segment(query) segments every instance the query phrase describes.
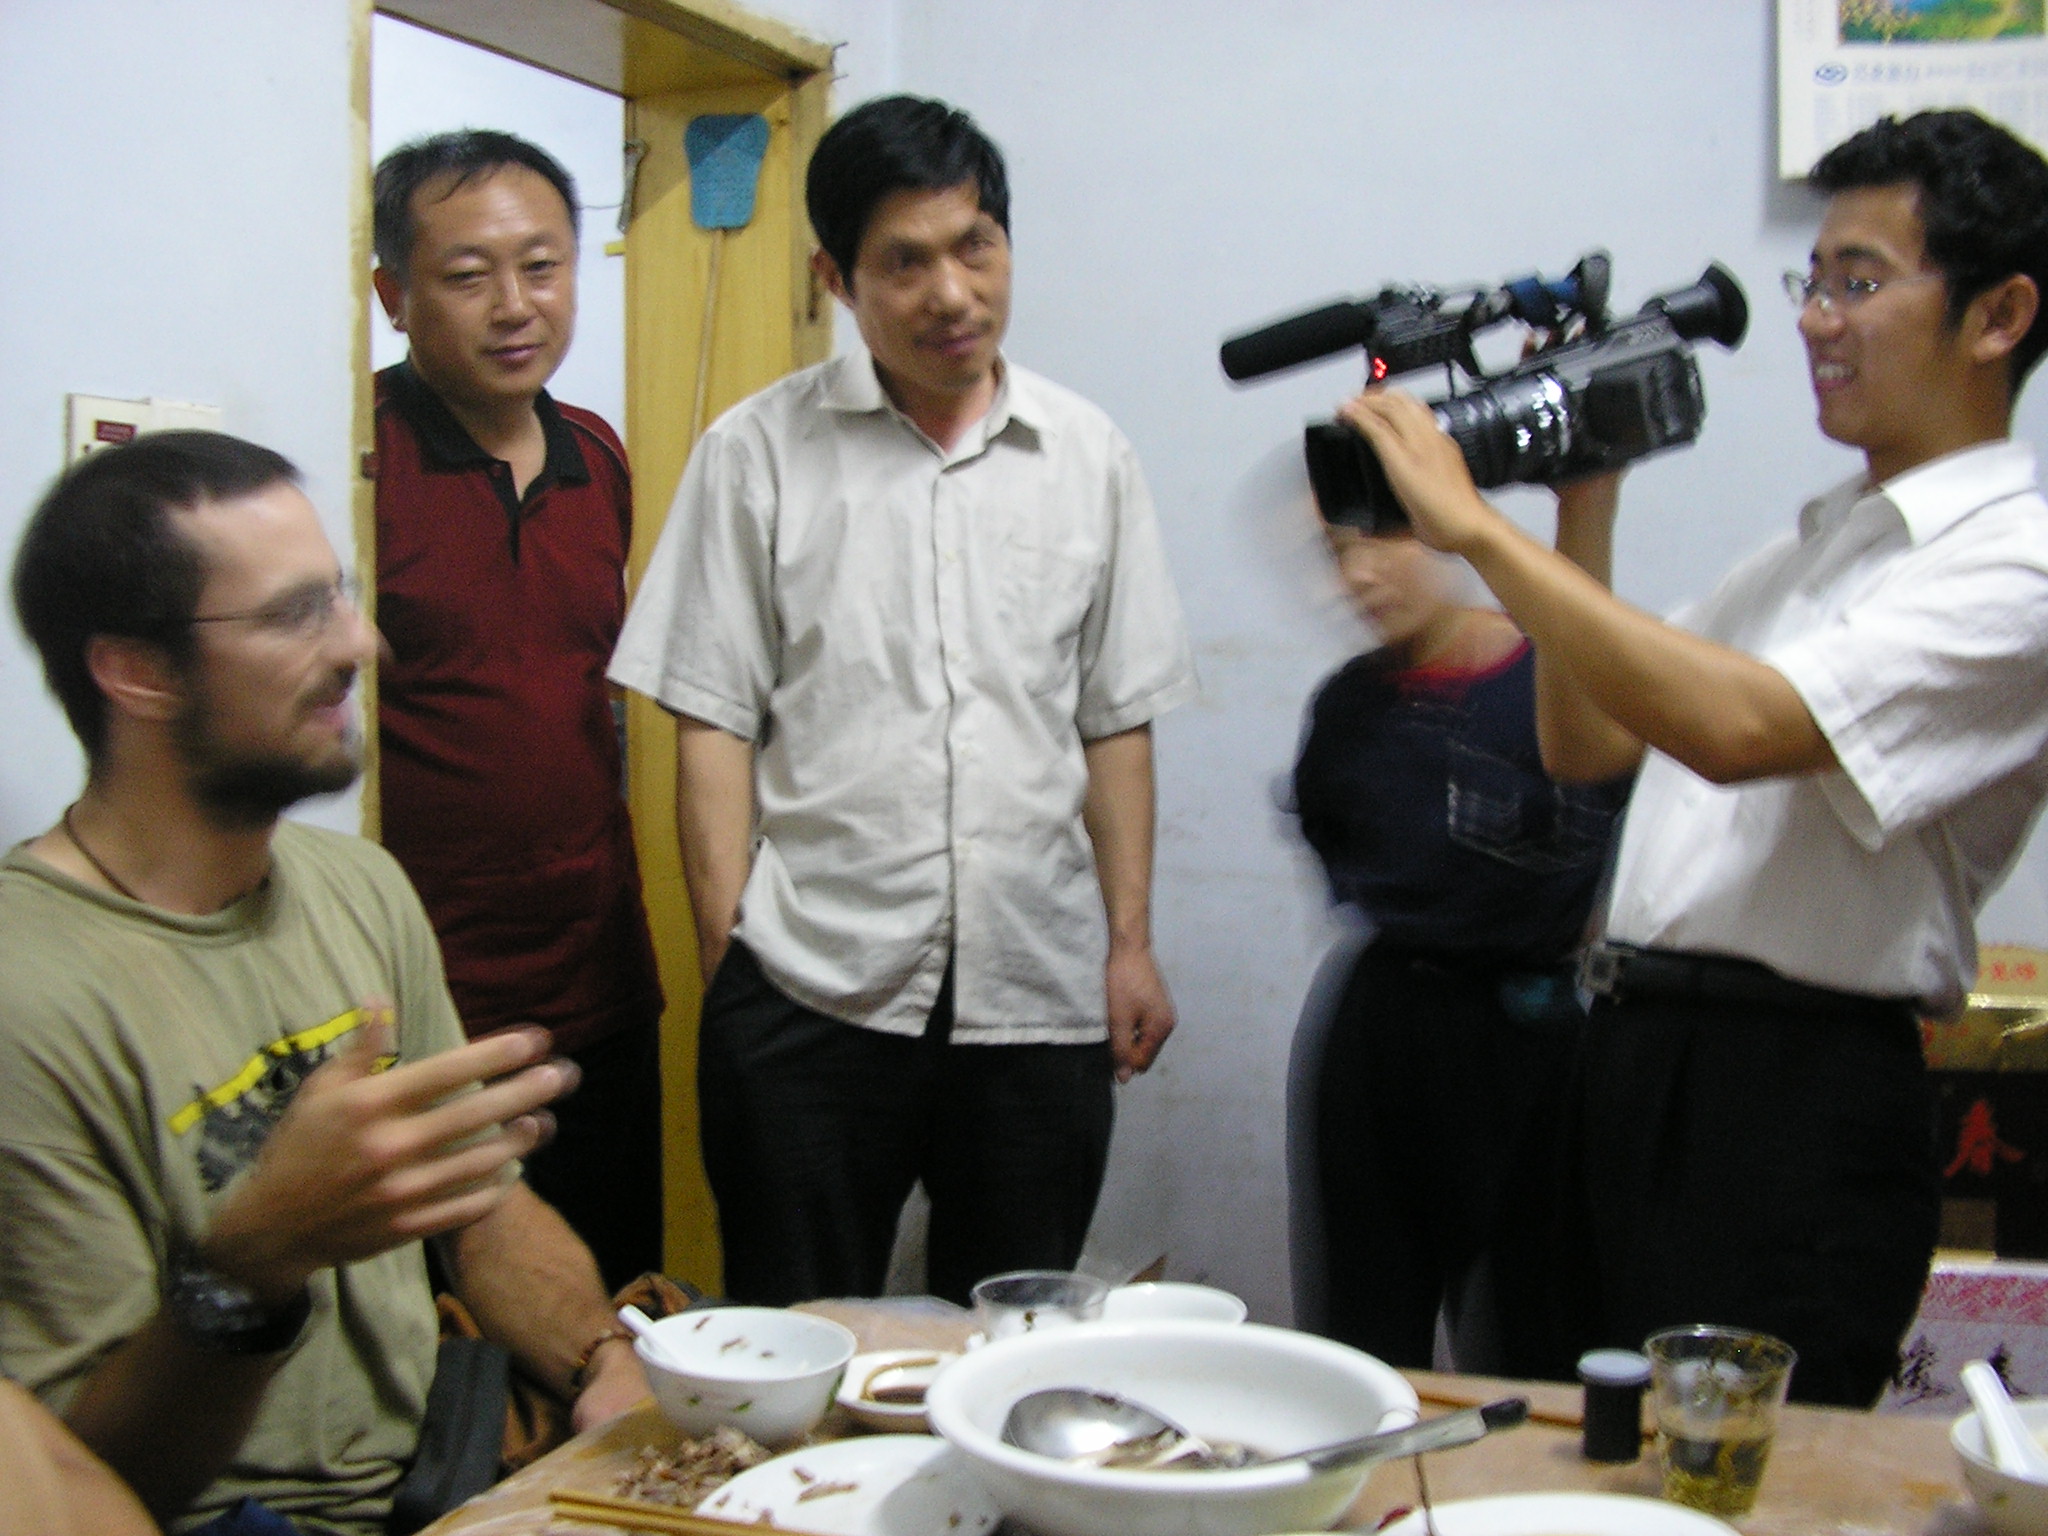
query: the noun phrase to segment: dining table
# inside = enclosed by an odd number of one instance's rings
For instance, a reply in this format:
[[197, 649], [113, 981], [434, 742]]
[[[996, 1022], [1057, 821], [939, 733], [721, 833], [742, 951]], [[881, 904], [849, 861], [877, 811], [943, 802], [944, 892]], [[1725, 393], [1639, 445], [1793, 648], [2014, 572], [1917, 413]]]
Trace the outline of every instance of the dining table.
[[[1755, 1507], [1729, 1522], [1745, 1536], [1991, 1536], [1962, 1482], [1944, 1418], [1794, 1405], [1785, 1407]], [[1516, 1395], [1530, 1399], [1530, 1422], [1456, 1450], [1432, 1454], [1425, 1462], [1429, 1494], [1436, 1505], [1510, 1492], [1579, 1491], [1658, 1497], [1660, 1484], [1654, 1449], [1646, 1439], [1642, 1458], [1627, 1464], [1592, 1463], [1581, 1456], [1581, 1393], [1576, 1386], [1437, 1372], [1403, 1371], [1419, 1396], [1425, 1416]], [[671, 1449], [681, 1437], [650, 1400], [619, 1418], [584, 1433], [429, 1526], [425, 1536], [592, 1536], [602, 1528], [555, 1514], [549, 1496], [558, 1490], [610, 1494], [644, 1448]], [[891, 1348], [950, 1349], [964, 1347], [973, 1328], [970, 1314], [926, 1298], [919, 1303], [836, 1301], [804, 1304], [852, 1328], [863, 1351]], [[1403, 1460], [1378, 1467], [1338, 1528], [1370, 1532], [1392, 1513], [1419, 1504], [1415, 1464]], [[835, 1406], [813, 1434], [813, 1441], [850, 1437], [864, 1431]]]

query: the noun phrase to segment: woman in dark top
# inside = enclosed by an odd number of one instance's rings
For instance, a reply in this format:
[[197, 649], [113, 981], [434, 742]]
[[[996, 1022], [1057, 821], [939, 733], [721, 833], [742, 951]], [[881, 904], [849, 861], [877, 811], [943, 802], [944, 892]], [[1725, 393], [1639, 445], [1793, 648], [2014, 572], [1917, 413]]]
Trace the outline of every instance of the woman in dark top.
[[1494, 1258], [1502, 1368], [1540, 1358], [1541, 1308], [1519, 1276], [1543, 1238], [1542, 1123], [1559, 1097], [1581, 1016], [1572, 973], [1627, 786], [1560, 787], [1543, 774], [1535, 734], [1532, 650], [1505, 615], [1456, 601], [1452, 565], [1407, 534], [1331, 525], [1325, 529], [1345, 588], [1382, 643], [1328, 678], [1314, 700], [1294, 778], [1295, 809], [1337, 901], [1358, 909], [1372, 931], [1340, 992], [1313, 1070], [1313, 1135], [1324, 1243], [1325, 1333], [1403, 1367], [1429, 1367], [1439, 1306], [1457, 1304], [1480, 1261]]

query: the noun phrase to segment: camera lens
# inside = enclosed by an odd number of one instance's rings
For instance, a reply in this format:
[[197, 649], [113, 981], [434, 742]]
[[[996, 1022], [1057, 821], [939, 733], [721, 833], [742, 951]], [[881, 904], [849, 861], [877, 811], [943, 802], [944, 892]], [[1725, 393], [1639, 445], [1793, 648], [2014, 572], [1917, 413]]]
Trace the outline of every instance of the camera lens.
[[1480, 390], [1438, 402], [1433, 409], [1440, 426], [1458, 443], [1477, 487], [1484, 488], [1539, 479], [1566, 460], [1572, 446], [1573, 428], [1570, 400], [1562, 383], [1548, 372], [1500, 380]]

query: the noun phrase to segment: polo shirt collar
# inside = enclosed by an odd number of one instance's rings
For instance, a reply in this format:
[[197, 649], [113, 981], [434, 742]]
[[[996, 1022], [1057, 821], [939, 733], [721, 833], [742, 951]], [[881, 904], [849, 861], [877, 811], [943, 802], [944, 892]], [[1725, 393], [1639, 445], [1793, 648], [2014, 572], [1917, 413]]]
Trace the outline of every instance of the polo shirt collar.
[[[500, 461], [479, 446], [438, 395], [419, 376], [408, 358], [389, 370], [389, 398], [416, 435], [428, 468], [451, 473], [488, 467]], [[543, 431], [547, 455], [542, 471], [528, 489], [527, 499], [554, 484], [584, 485], [591, 477], [572, 430], [545, 389], [536, 396], [535, 409]]]
[[1804, 505], [1800, 518], [1801, 538], [1810, 539], [1865, 505], [1897, 519], [1912, 544], [1920, 545], [1941, 534], [1980, 508], [2036, 488], [2035, 456], [2030, 446], [2006, 438], [1971, 446], [1923, 463], [1874, 488], [1861, 473]]

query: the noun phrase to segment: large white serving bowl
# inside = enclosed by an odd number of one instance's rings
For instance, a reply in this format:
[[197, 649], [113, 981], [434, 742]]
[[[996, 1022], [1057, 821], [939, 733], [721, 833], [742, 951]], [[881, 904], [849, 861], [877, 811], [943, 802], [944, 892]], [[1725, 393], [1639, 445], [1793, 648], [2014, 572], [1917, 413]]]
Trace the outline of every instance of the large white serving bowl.
[[733, 1425], [767, 1447], [783, 1447], [801, 1438], [821, 1420], [858, 1345], [854, 1333], [827, 1318], [783, 1309], [734, 1306], [695, 1309], [660, 1319], [651, 1325], [657, 1340], [636, 1339], [635, 1348], [662, 1413], [687, 1435], [703, 1435], [719, 1425]]
[[[2039, 1536], [2048, 1530], [2048, 1485], [2001, 1470], [1992, 1462], [1978, 1414], [1974, 1410], [1959, 1417], [1952, 1426], [1950, 1438], [1961, 1465], [1964, 1480], [1990, 1525], [2005, 1536]], [[2048, 1398], [2020, 1401], [2015, 1404], [2024, 1423], [2038, 1439], [2048, 1435]]]
[[1256, 1536], [1263, 1532], [1327, 1529], [1356, 1498], [1373, 1469], [1362, 1465], [1313, 1474], [1300, 1462], [1230, 1471], [1153, 1472], [1079, 1467], [1003, 1444], [1000, 1431], [1011, 1406], [1028, 1392], [1052, 1386], [1112, 1391], [1156, 1409], [1207, 1439], [1241, 1442], [1268, 1454], [1302, 1450], [1416, 1421], [1419, 1403], [1413, 1390], [1391, 1367], [1359, 1351], [1309, 1335], [1261, 1325], [1212, 1322], [1150, 1322], [1126, 1325], [1107, 1323], [1021, 1335], [970, 1352], [941, 1371], [926, 1396], [931, 1427], [965, 1454], [999, 1509], [1042, 1536]]

